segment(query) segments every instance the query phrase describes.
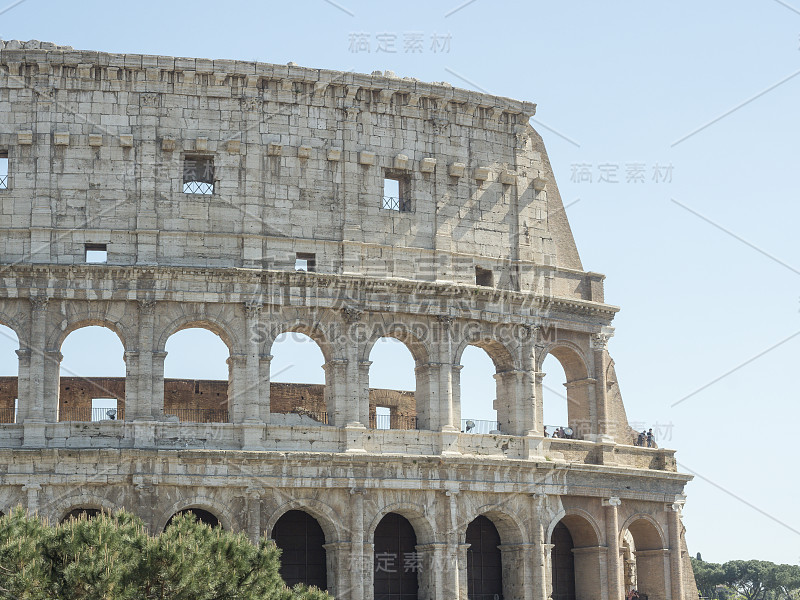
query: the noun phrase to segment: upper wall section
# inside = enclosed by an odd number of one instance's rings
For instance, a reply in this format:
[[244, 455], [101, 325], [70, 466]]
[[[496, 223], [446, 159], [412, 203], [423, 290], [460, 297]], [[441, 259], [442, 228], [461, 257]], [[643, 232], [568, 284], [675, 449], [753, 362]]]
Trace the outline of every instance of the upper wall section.
[[[87, 246], [106, 245], [108, 264], [294, 269], [298, 253], [311, 256], [316, 271], [474, 284], [602, 301], [602, 275], [584, 273], [540, 135], [528, 124], [536, 105], [407, 78], [358, 74], [248, 62], [111, 54], [63, 49], [51, 44], [9, 42], [0, 52], [0, 157], [8, 153], [7, 188], [0, 190], [0, 261], [70, 264], [85, 263]], [[384, 178], [398, 180], [401, 199], [394, 205], [384, 199]], [[213, 185], [213, 194], [185, 193], [186, 178]]]

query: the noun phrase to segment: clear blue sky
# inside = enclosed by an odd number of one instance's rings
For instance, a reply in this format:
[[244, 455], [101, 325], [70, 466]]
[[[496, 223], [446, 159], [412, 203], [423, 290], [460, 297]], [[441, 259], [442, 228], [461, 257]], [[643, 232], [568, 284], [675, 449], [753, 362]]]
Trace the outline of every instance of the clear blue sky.
[[[662, 443], [677, 449], [680, 465], [701, 475], [691, 484], [685, 516], [690, 551], [715, 561], [751, 557], [793, 563], [800, 561], [800, 519], [791, 499], [800, 496], [796, 460], [800, 407], [796, 377], [800, 345], [800, 329], [800, 260], [797, 241], [800, 71], [800, 0], [633, 2], [511, 2], [476, 0], [454, 12], [465, 1], [384, 3], [349, 0], [311, 0], [289, 3], [202, 2], [73, 3], [27, 0], [0, 15], [0, 35], [5, 39], [40, 39], [92, 50], [264, 61], [365, 72], [382, 69], [428, 81], [441, 81], [539, 103], [535, 125], [544, 137], [578, 245], [585, 269], [606, 273], [606, 301], [622, 306], [611, 347], [630, 420], [663, 427], [672, 437]], [[494, 393], [475, 383], [474, 414], [480, 418]], [[548, 364], [548, 384], [558, 387], [558, 368]], [[288, 352], [285, 365], [297, 364], [296, 355]]]

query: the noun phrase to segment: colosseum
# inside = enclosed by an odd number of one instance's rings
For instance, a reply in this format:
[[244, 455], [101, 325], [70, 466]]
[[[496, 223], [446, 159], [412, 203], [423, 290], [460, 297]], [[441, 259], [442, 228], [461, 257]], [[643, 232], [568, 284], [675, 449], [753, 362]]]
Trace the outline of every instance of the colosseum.
[[[685, 600], [697, 597], [680, 516], [690, 476], [678, 472], [673, 450], [636, 445], [607, 346], [618, 307], [605, 303], [602, 274], [584, 271], [540, 134], [530, 125], [534, 104], [378, 72], [371, 75], [249, 62], [79, 51], [47, 42], [0, 42], [0, 260], [0, 321], [18, 337], [18, 376], [0, 380], [0, 511], [20, 505], [55, 522], [76, 514], [127, 509], [157, 533], [180, 511], [251, 538], [272, 537], [283, 550], [282, 574], [288, 583], [308, 582], [343, 600], [619, 600], [633, 587], [650, 600]], [[219, 335], [229, 349], [227, 382], [164, 379], [165, 343], [176, 332], [198, 326]], [[62, 344], [71, 331], [101, 325], [116, 333], [124, 348], [125, 378], [61, 378]], [[309, 336], [324, 355], [325, 385], [287, 385], [269, 381], [272, 343], [287, 331]], [[495, 367], [497, 423], [481, 429], [461, 411], [461, 356], [469, 345], [485, 350]], [[415, 359], [416, 392], [369, 389], [370, 349], [384, 336], [402, 341]], [[550, 437], [543, 425], [542, 362], [550, 354], [565, 373], [569, 425]], [[91, 400], [99, 394], [116, 399], [117, 407], [94, 419]]]

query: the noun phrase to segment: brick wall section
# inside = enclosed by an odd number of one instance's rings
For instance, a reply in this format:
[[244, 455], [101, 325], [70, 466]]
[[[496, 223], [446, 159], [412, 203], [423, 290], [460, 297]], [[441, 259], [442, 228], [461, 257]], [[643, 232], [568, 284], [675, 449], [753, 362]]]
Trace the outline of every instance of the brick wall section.
[[[190, 408], [205, 409], [223, 409], [227, 407], [227, 397], [228, 381], [219, 380], [165, 379], [165, 410]], [[125, 377], [61, 377], [60, 384], [59, 409], [61, 413], [70, 409], [78, 410], [91, 408], [92, 398], [117, 398], [119, 409], [124, 409]], [[289, 413], [300, 407], [311, 412], [325, 412], [324, 384], [270, 383], [271, 413]], [[382, 389], [370, 389], [370, 414], [375, 416], [376, 406], [392, 408], [392, 414], [407, 416], [416, 416], [414, 392]], [[4, 419], [6, 412], [13, 411], [14, 400], [17, 396], [17, 377], [0, 377], [0, 419]]]

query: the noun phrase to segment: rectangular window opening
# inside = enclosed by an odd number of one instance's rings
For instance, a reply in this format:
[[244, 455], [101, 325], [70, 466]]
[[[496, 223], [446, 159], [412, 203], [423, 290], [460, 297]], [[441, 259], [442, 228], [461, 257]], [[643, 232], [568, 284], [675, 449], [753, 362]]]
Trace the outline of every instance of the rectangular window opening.
[[490, 270], [475, 266], [475, 281], [476, 285], [480, 286], [493, 287], [493, 272]]
[[386, 430], [391, 429], [391, 407], [384, 407], [376, 406], [376, 429], [382, 429]]
[[87, 243], [85, 246], [85, 262], [89, 263], [98, 264], [107, 263], [107, 244], [99, 244]]
[[411, 212], [410, 181], [407, 176], [399, 175], [386, 175], [384, 178], [383, 193], [381, 208], [388, 210], [393, 210], [399, 212]]
[[183, 193], [189, 194], [212, 195], [214, 191], [215, 174], [213, 157], [196, 155], [188, 155], [184, 158], [183, 181]]
[[296, 271], [313, 272], [316, 270], [316, 259], [314, 253], [296, 253], [295, 269]]
[[92, 408], [91, 421], [117, 420], [118, 402], [116, 398], [92, 398]]
[[8, 180], [9, 160], [7, 151], [0, 151], [0, 190], [8, 189]]

